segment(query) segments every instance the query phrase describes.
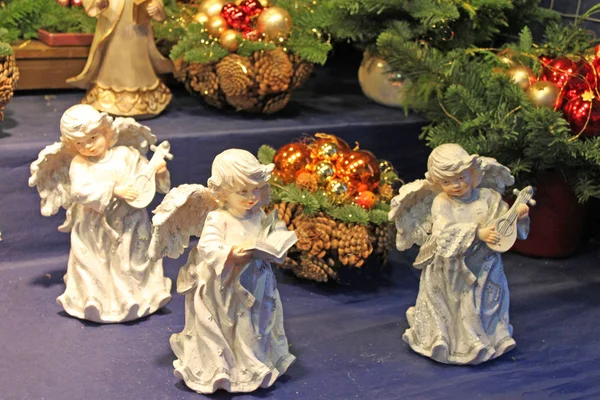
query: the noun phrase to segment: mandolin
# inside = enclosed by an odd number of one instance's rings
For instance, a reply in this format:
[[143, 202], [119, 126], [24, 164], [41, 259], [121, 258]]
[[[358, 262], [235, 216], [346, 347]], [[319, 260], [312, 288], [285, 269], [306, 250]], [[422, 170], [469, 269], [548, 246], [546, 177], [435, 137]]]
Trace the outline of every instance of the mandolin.
[[154, 198], [156, 191], [156, 184], [155, 177], [157, 165], [165, 159], [172, 160], [173, 156], [169, 152], [170, 148], [170, 144], [168, 141], [164, 141], [157, 146], [152, 145], [150, 148], [154, 153], [146, 166], [144, 166], [139, 175], [135, 178], [128, 182], [128, 186], [133, 187], [138, 193], [138, 197], [133, 200], [126, 202], [133, 207], [141, 209], [147, 207]]
[[534, 190], [530, 185], [520, 191], [514, 188], [513, 192], [517, 197], [513, 205], [505, 214], [491, 222], [491, 225], [495, 226], [495, 230], [499, 234], [500, 238], [499, 243], [486, 243], [489, 248], [498, 252], [505, 252], [511, 248], [515, 242], [517, 237], [517, 226], [518, 214], [517, 209], [520, 204], [528, 204], [535, 206], [536, 202], [532, 198]]

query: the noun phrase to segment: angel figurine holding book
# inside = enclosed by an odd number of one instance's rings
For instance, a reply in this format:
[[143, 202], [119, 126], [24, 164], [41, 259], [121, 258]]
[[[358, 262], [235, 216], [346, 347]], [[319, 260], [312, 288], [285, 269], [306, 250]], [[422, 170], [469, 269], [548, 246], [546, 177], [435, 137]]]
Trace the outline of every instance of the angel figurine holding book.
[[32, 163], [29, 185], [36, 187], [41, 197], [41, 211], [44, 216], [54, 215], [62, 207], [66, 209], [67, 220], [58, 229], [63, 232], [71, 232], [71, 246], [65, 282], [66, 290], [57, 300], [67, 313], [75, 317], [101, 323], [115, 323], [134, 320], [155, 312], [170, 301], [171, 280], [163, 275], [162, 261], [152, 262], [147, 254], [152, 232], [150, 220], [145, 209], [157, 190], [166, 194], [170, 187], [170, 176], [163, 158], [169, 158], [167, 141], [154, 148], [155, 154], [149, 162], [144, 155], [157, 140], [150, 129], [137, 123], [131, 118], [113, 118], [87, 105], [76, 105], [66, 111], [60, 120], [61, 141], [48, 146], [40, 152], [38, 159]]
[[454, 364], [477, 364], [498, 357], [512, 349], [516, 344], [512, 336], [512, 327], [509, 323], [509, 292], [500, 253], [510, 247], [516, 238], [525, 239], [529, 231], [528, 203], [533, 204], [531, 187], [524, 188], [510, 209], [501, 196], [506, 187], [514, 184], [514, 179], [509, 170], [494, 159], [469, 154], [457, 144], [443, 144], [434, 149], [429, 158], [426, 178], [404, 185], [393, 200], [389, 217], [395, 221], [397, 229], [397, 249], [405, 250], [416, 244], [422, 246], [413, 266], [421, 270], [419, 291], [415, 306], [409, 308], [406, 314], [409, 326], [402, 338], [417, 353], [443, 363]]
[[288, 249], [297, 241], [297, 236], [272, 214], [266, 215], [260, 206], [268, 204], [270, 189], [268, 181], [275, 165], [263, 165], [250, 153], [244, 150], [230, 149], [218, 155], [213, 162], [208, 187], [200, 185], [182, 185], [170, 191], [155, 211], [153, 236], [149, 254], [154, 258], [166, 256], [178, 258], [187, 246], [191, 235], [200, 237], [198, 245], [190, 251], [187, 263], [180, 270], [177, 281], [177, 291], [185, 296], [185, 325], [182, 332], [171, 335], [170, 344], [177, 358], [174, 362], [175, 375], [184, 380], [187, 386], [200, 393], [209, 394], [221, 389], [231, 392], [247, 392], [271, 386], [279, 376], [285, 372], [296, 358], [290, 353], [284, 329], [282, 306], [271, 264], [283, 262]]

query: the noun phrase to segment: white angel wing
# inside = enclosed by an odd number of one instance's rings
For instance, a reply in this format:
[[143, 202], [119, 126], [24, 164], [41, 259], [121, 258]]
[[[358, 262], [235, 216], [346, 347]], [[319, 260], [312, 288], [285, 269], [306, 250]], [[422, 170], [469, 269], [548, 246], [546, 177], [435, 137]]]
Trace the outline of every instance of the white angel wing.
[[489, 188], [496, 191], [501, 194], [505, 193], [506, 187], [514, 185], [515, 180], [510, 171], [507, 167], [497, 162], [496, 159], [487, 157], [480, 157], [483, 175], [479, 187]]
[[152, 220], [154, 226], [153, 233], [148, 253], [152, 260], [157, 260], [166, 256], [173, 258], [179, 257], [189, 245], [190, 236], [200, 237], [207, 214], [217, 208], [217, 204], [209, 189], [200, 184], [184, 184], [173, 189], [166, 195], [161, 203], [153, 212], [155, 214]]
[[157, 141], [156, 136], [152, 133], [150, 128], [137, 122], [132, 118], [116, 117], [112, 125], [118, 135], [118, 139], [115, 145], [120, 146], [131, 146], [137, 149], [142, 155], [146, 155], [149, 149], [150, 145], [155, 145]]
[[413, 244], [422, 245], [430, 234], [432, 229], [431, 210], [432, 204], [435, 197], [439, 192], [425, 179], [412, 182], [401, 187], [398, 195], [393, 198], [391, 202], [391, 209], [388, 216], [390, 221], [395, 221], [397, 231], [396, 242], [396, 246], [398, 250], [402, 251], [410, 248]]
[[41, 198], [41, 214], [45, 216], [50, 216], [56, 214], [61, 207], [68, 209], [72, 203], [72, 199], [70, 194], [71, 186], [69, 175], [69, 170], [70, 164], [74, 156], [71, 152], [67, 151], [62, 142], [57, 142], [47, 146], [38, 154], [38, 159], [31, 164], [30, 169], [31, 175], [29, 179], [29, 187], [36, 187]]

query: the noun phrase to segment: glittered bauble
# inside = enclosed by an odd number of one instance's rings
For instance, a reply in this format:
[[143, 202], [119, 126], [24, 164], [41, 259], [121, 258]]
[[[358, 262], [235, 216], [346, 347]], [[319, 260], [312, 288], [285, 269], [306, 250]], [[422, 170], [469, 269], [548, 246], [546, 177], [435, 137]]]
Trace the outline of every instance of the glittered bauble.
[[239, 46], [241, 39], [241, 35], [238, 31], [231, 29], [227, 29], [221, 33], [219, 38], [219, 42], [224, 48], [230, 52], [235, 52]]
[[256, 0], [244, 0], [239, 5], [245, 14], [251, 17], [255, 15], [260, 14], [263, 10], [263, 6], [260, 1]]
[[208, 21], [209, 17], [206, 13], [202, 12], [198, 12], [193, 16], [193, 20], [198, 23], [202, 24], [206, 24]]
[[349, 189], [348, 184], [344, 180], [336, 178], [332, 178], [329, 182], [326, 189], [326, 193], [329, 198], [334, 201], [340, 203], [344, 201], [348, 197]]
[[407, 81], [401, 73], [396, 72], [392, 72], [388, 62], [381, 58], [372, 56], [366, 51], [363, 55], [363, 59], [358, 72], [358, 77], [361, 88], [365, 96], [378, 103], [384, 105], [391, 107], [403, 107], [405, 88]]
[[531, 85], [527, 91], [527, 95], [532, 103], [539, 107], [548, 107], [554, 109], [560, 108], [561, 102], [561, 96], [560, 89], [556, 85], [551, 82], [545, 81], [539, 81]]
[[363, 208], [368, 210], [372, 208], [374, 205], [376, 201], [376, 196], [373, 192], [369, 191], [362, 191], [364, 192], [360, 192], [356, 195], [354, 199], [354, 203]]
[[248, 28], [243, 33], [243, 38], [247, 40], [255, 41], [258, 40], [260, 35], [256, 29]]
[[[263, 9], [264, 8], [269, 7], [270, 4], [268, 0], [259, 0], [259, 2]], [[237, 5], [241, 5], [244, 1], [245, 0], [235, 0], [235, 4]]]
[[208, 22], [206, 24], [206, 28], [209, 33], [214, 37], [219, 37], [228, 27], [226, 20], [222, 16], [216, 15], [218, 16], [213, 16], [209, 18]]
[[520, 86], [523, 90], [527, 90], [531, 84], [533, 84], [536, 80], [532, 70], [525, 66], [521, 65], [516, 65], [509, 68], [506, 72], [507, 74], [513, 82]]
[[250, 17], [238, 6], [229, 3], [224, 6], [222, 10], [220, 15], [227, 21], [228, 25], [234, 29], [238, 30], [243, 31], [249, 28], [250, 22]]
[[589, 136], [597, 136], [600, 132], [600, 101], [598, 100], [590, 94], [588, 98], [584, 93], [584, 96], [571, 99], [566, 104], [563, 109], [565, 117], [570, 124], [574, 135]]
[[563, 96], [568, 100], [581, 96], [584, 92], [589, 91], [596, 92], [597, 84], [597, 74], [592, 65], [586, 61], [584, 60], [578, 62], [575, 71], [567, 81], [563, 88]]
[[314, 167], [314, 173], [316, 177], [320, 184], [325, 185], [335, 174], [335, 169], [333, 165], [330, 161], [323, 160], [318, 162]]
[[205, 0], [200, 3], [198, 9], [198, 13], [205, 13], [208, 17], [219, 16], [224, 6], [229, 3], [227, 0]]
[[357, 150], [343, 154], [338, 161], [336, 165], [337, 175], [349, 183], [352, 187], [358, 191], [372, 191], [378, 186], [380, 178], [380, 171], [379, 164], [374, 156], [371, 152], [364, 150]]
[[285, 9], [278, 7], [270, 7], [263, 10], [260, 14], [257, 20], [257, 27], [258, 31], [269, 39], [274, 40], [280, 38], [286, 38], [292, 30], [292, 20], [290, 15]]
[[300, 171], [306, 167], [310, 161], [310, 151], [306, 145], [302, 143], [289, 143], [289, 144], [282, 146], [276, 153], [273, 161], [276, 166], [276, 174], [279, 175], [286, 184], [294, 181], [297, 172]]

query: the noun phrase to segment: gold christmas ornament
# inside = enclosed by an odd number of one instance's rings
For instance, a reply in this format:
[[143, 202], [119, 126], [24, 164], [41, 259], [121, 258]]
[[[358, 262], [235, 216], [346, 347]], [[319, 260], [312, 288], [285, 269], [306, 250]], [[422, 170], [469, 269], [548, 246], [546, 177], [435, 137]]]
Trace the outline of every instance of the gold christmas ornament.
[[335, 171], [334, 167], [331, 162], [323, 160], [317, 163], [314, 168], [314, 172], [320, 184], [325, 184], [335, 175]]
[[210, 34], [214, 37], [218, 38], [228, 27], [228, 25], [225, 19], [218, 15], [216, 16], [211, 16], [206, 24], [206, 28]]
[[341, 203], [347, 198], [349, 190], [348, 184], [344, 180], [336, 178], [332, 178], [329, 182], [326, 189], [326, 193], [331, 200]]
[[292, 20], [290, 15], [285, 9], [278, 7], [269, 7], [264, 9], [257, 19], [257, 25], [259, 33], [264, 34], [269, 39], [274, 40], [280, 38], [284, 38], [288, 36], [292, 28]]
[[194, 15], [193, 20], [198, 23], [203, 24], [203, 25], [207, 23], [209, 19], [209, 17], [206, 13], [202, 12], [199, 12]]
[[239, 46], [241, 40], [240, 33], [235, 30], [231, 29], [225, 29], [221, 34], [219, 38], [219, 43], [226, 49], [230, 52], [235, 52]]
[[554, 109], [558, 108], [560, 95], [560, 90], [554, 83], [546, 81], [539, 81], [531, 85], [527, 91], [527, 95], [532, 103], [539, 107], [548, 107]]
[[405, 86], [407, 82], [401, 74], [390, 72], [390, 66], [384, 59], [372, 56], [366, 51], [363, 56], [363, 60], [359, 68], [358, 75], [360, 85], [363, 92], [367, 97], [376, 102], [391, 107], [401, 107], [404, 100]]
[[521, 65], [516, 65], [509, 68], [506, 72], [513, 82], [520, 86], [523, 90], [527, 90], [536, 80], [536, 78], [532, 70], [525, 66]]
[[205, 0], [200, 3], [198, 9], [198, 13], [204, 13], [208, 17], [219, 16], [223, 8], [230, 1], [224, 0]]

